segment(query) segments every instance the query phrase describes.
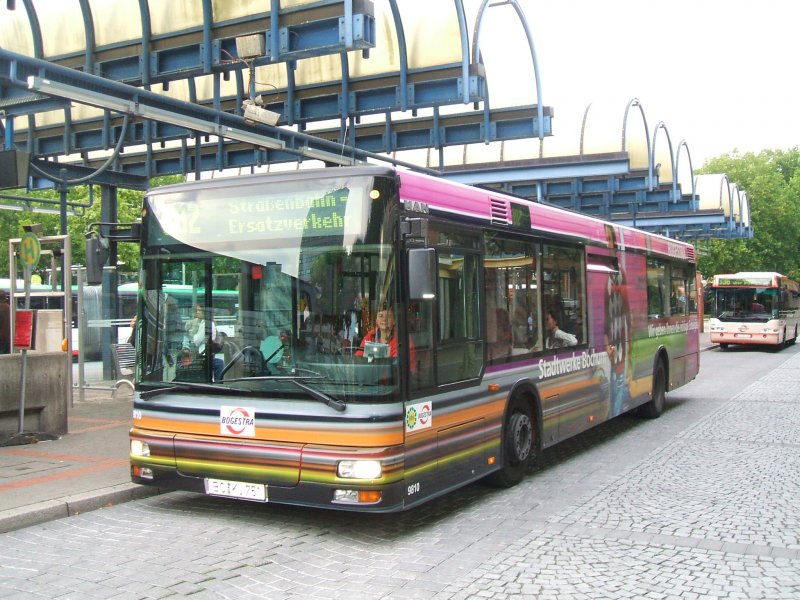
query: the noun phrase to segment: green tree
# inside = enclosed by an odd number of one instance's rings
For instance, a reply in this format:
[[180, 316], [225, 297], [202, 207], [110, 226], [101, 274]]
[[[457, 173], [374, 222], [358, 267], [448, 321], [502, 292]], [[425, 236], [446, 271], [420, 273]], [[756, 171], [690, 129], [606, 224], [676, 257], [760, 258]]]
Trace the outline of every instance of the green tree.
[[[91, 223], [101, 222], [101, 194], [99, 186], [94, 186], [92, 196], [88, 185], [69, 188], [67, 194], [67, 202], [73, 205], [68, 207], [67, 232], [71, 237], [72, 265], [85, 265], [86, 233]], [[21, 237], [24, 225], [39, 223], [43, 226], [44, 235], [51, 236], [60, 234], [60, 214], [50, 214], [36, 213], [25, 210], [0, 210], [0, 238], [5, 240]], [[124, 189], [119, 189], [117, 195], [117, 222], [124, 223], [136, 222], [141, 219], [143, 192]], [[58, 211], [60, 206], [60, 194], [54, 190], [35, 190], [26, 194], [24, 190], [15, 190], [8, 194], [21, 198], [28, 198], [30, 206]], [[138, 272], [139, 260], [139, 244], [126, 242], [118, 244], [119, 271], [133, 276]], [[183, 181], [183, 176], [166, 176], [152, 179], [149, 186], [156, 187]], [[0, 277], [7, 277], [10, 272], [7, 247], [0, 254]], [[25, 206], [21, 200], [7, 200], [3, 202], [6, 206]], [[46, 268], [47, 265], [40, 264], [40, 268]]]
[[743, 190], [748, 194], [753, 235], [753, 239], [715, 239], [699, 244], [699, 248], [708, 252], [698, 258], [698, 269], [707, 277], [720, 273], [743, 271], [777, 271], [794, 279], [800, 278], [800, 181], [800, 150], [796, 147], [789, 150], [764, 150], [757, 154], [749, 153], [741, 155], [737, 152], [712, 159], [698, 172], [705, 173], [724, 173]]

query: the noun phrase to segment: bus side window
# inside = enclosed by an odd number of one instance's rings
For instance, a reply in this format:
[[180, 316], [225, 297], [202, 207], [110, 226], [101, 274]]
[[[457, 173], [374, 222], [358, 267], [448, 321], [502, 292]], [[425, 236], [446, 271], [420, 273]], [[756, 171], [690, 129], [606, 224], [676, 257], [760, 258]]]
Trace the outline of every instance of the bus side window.
[[438, 284], [440, 339], [437, 349], [436, 369], [438, 385], [474, 378], [481, 372], [483, 352], [480, 330], [477, 255], [453, 251], [440, 251], [438, 255], [439, 263], [439, 280]]
[[667, 290], [668, 269], [668, 265], [661, 261], [654, 259], [648, 259], [647, 264], [647, 285], [648, 307], [648, 319], [655, 319], [663, 318], [669, 315], [669, 294]]
[[513, 358], [528, 356], [541, 349], [541, 340], [538, 315], [539, 311], [536, 255], [538, 247], [529, 241], [504, 234], [487, 232], [484, 241], [484, 278], [486, 327], [488, 358], [491, 363], [505, 362]]
[[577, 344], [587, 343], [585, 300], [585, 257], [582, 249], [544, 243], [542, 255], [542, 300], [541, 329], [547, 332], [547, 312], [551, 312], [559, 324], [559, 328], [577, 338]]

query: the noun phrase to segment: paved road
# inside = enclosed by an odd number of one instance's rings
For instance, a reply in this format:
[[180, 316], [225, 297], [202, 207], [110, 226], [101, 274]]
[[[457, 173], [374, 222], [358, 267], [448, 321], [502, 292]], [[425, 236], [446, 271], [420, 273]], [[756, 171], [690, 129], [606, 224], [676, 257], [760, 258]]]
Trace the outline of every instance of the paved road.
[[655, 422], [623, 417], [546, 452], [542, 466], [516, 488], [502, 491], [476, 484], [407, 513], [392, 515], [362, 515], [243, 503], [180, 493], [153, 497], [0, 535], [0, 598], [56, 597], [147, 598], [181, 597], [214, 598], [743, 598], [800, 598], [800, 350], [799, 345], [777, 353], [755, 350], [705, 351], [701, 376], [692, 384], [669, 395], [669, 410]]

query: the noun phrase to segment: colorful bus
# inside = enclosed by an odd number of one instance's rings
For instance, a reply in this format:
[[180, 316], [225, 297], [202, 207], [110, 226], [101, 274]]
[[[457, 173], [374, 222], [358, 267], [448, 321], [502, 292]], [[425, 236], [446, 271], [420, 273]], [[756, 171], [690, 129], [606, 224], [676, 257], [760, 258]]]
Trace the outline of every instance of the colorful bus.
[[[404, 510], [483, 477], [503, 487], [518, 483], [542, 450], [630, 410], [655, 418], [665, 409], [665, 393], [693, 380], [699, 369], [697, 290], [693, 246], [542, 204], [409, 171], [377, 166], [358, 166], [204, 181], [151, 190], [145, 199], [142, 237], [137, 369], [130, 446], [131, 476], [135, 483], [247, 500], [376, 512]], [[237, 296], [235, 333], [216, 352], [182, 351], [180, 364], [170, 365], [171, 351], [182, 344], [166, 285], [175, 273], [190, 272], [205, 293], [200, 303], [213, 318], [216, 302], [207, 283], [223, 272]], [[205, 319], [206, 342], [211, 342], [211, 327]]]
[[720, 274], [713, 277], [711, 289], [711, 317], [709, 321], [710, 338], [712, 343], [718, 343], [723, 350], [732, 344], [771, 346], [778, 349], [796, 342], [800, 317], [800, 285], [777, 272], [740, 272], [732, 274]]

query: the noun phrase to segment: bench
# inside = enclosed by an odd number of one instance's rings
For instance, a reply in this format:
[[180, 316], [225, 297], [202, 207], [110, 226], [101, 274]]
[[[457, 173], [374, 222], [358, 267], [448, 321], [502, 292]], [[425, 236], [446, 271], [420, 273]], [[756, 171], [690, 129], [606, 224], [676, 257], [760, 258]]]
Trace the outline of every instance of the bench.
[[134, 346], [129, 343], [117, 343], [111, 345], [112, 357], [117, 380], [114, 385], [113, 398], [116, 399], [117, 393], [121, 385], [128, 385], [133, 392], [134, 388], [132, 380], [134, 375], [136, 354]]

